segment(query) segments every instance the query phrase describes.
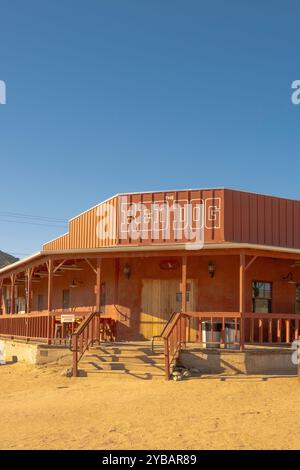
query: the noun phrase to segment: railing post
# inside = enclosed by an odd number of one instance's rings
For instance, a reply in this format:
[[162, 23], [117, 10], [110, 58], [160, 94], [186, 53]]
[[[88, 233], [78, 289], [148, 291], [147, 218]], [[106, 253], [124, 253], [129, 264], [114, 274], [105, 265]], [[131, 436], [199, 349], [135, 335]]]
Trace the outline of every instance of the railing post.
[[164, 346], [165, 364], [165, 379], [168, 380], [169, 380], [170, 376], [170, 364], [169, 351], [168, 338], [164, 338]]
[[186, 298], [187, 290], [187, 257], [186, 255], [182, 257], [182, 267], [181, 286], [181, 297], [182, 295], [181, 302], [181, 310], [184, 314], [186, 312], [187, 306]]
[[245, 341], [245, 315], [246, 305], [245, 282], [245, 254], [241, 252], [240, 257], [239, 280], [239, 302], [240, 324], [240, 349], [242, 350], [244, 349]]
[[52, 303], [53, 283], [53, 262], [51, 258], [47, 263], [48, 275], [48, 308], [47, 329], [47, 336], [48, 344], [51, 344], [51, 336], [52, 338], [51, 329], [52, 331], [51, 325], [50, 318], [52, 310]]

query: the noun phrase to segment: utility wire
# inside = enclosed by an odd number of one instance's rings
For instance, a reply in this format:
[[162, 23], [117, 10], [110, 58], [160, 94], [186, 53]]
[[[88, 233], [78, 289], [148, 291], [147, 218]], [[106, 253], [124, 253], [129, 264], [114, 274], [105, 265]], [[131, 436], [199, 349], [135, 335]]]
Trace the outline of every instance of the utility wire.
[[60, 218], [49, 217], [45, 216], [35, 215], [24, 214], [11, 212], [6, 212], [0, 211], [0, 216], [3, 216], [11, 218], [15, 218], [30, 219], [34, 220], [58, 222], [66, 223], [67, 221], [66, 219]]
[[13, 223], [30, 225], [41, 226], [53, 227], [60, 228], [65, 228], [66, 225], [60, 225], [44, 223], [34, 222], [25, 221], [15, 220], [0, 219], [0, 223], [4, 222], [7, 223]]

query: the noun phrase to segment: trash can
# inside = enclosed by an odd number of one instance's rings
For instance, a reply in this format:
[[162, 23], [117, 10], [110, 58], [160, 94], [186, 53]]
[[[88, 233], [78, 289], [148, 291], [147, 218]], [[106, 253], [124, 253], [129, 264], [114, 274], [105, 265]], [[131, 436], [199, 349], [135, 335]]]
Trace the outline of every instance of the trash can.
[[237, 334], [235, 339], [235, 321], [226, 321], [225, 324], [225, 348], [228, 349], [239, 349], [239, 344], [233, 344], [235, 341], [240, 342], [240, 325], [238, 321], [237, 324]]
[[211, 322], [209, 321], [202, 321], [202, 342], [204, 347], [209, 348], [220, 348], [221, 338], [222, 327], [222, 323], [220, 322], [213, 322], [213, 342], [211, 342]]

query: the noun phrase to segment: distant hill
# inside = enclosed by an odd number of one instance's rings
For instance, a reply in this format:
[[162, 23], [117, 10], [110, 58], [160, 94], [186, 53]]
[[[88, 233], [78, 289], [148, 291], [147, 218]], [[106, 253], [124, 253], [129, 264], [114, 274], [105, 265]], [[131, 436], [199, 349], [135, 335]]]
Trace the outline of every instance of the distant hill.
[[4, 252], [0, 250], [0, 268], [1, 268], [8, 265], [13, 263], [19, 260], [17, 259], [19, 258], [15, 258], [15, 257]]

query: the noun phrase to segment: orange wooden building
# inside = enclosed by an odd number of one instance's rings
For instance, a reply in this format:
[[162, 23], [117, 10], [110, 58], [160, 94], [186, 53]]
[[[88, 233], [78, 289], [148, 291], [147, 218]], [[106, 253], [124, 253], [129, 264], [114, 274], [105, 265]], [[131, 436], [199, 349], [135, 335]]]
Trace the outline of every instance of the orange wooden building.
[[[297, 337], [300, 315], [300, 201], [286, 199], [228, 189], [207, 189], [179, 191], [151, 192], [117, 195], [70, 220], [67, 233], [45, 244], [38, 253], [0, 269], [1, 298], [0, 335], [53, 342], [62, 334], [58, 326], [62, 314], [73, 314], [83, 331], [85, 325], [91, 324], [91, 318], [101, 318], [92, 328], [105, 328], [106, 339], [129, 340], [149, 339], [168, 330], [174, 332], [176, 323], [181, 329], [174, 340], [176, 344], [182, 340], [182, 319], [189, 324], [188, 335], [189, 341], [202, 341], [202, 328], [204, 319], [213, 325], [217, 321], [222, 324], [222, 342], [224, 343], [224, 323], [229, 320], [235, 323], [235, 340], [243, 349], [246, 344], [289, 344]], [[213, 341], [214, 329], [212, 325], [210, 337]], [[189, 225], [185, 223], [188, 212]], [[190, 237], [199, 230], [198, 236]]]

